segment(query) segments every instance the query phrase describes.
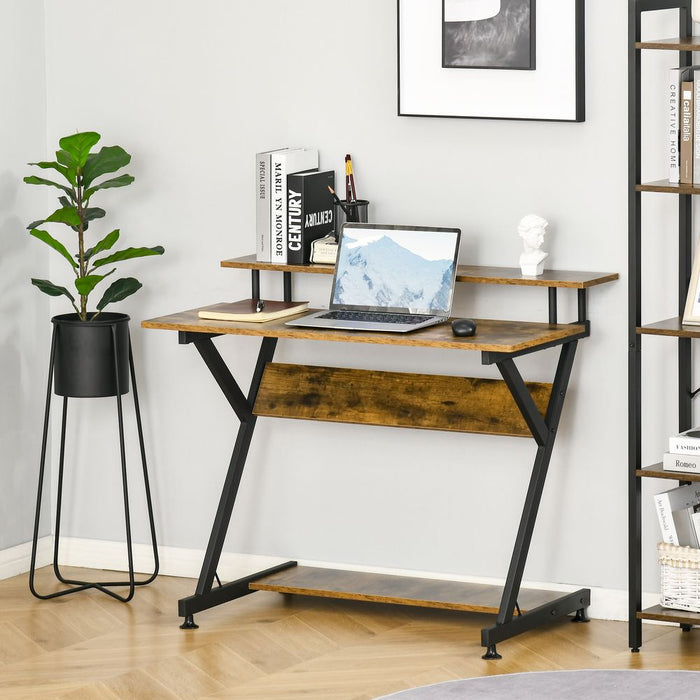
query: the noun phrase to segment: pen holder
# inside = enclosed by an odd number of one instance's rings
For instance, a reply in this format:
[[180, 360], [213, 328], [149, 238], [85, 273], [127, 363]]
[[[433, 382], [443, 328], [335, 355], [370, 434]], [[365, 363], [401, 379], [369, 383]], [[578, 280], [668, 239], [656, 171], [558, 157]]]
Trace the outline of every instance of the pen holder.
[[[368, 214], [369, 200], [359, 200], [349, 203], [343, 200], [341, 203], [342, 207], [336, 203], [335, 206], [335, 218], [336, 226], [335, 230], [336, 236], [340, 233], [342, 226], [345, 222], [359, 222], [364, 223], [368, 222]], [[347, 215], [343, 208], [347, 209]]]

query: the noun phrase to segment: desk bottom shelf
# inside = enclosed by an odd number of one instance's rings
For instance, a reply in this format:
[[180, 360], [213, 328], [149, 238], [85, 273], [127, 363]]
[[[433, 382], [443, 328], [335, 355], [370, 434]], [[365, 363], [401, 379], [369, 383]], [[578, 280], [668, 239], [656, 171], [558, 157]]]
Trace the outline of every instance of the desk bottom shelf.
[[[500, 586], [342, 570], [297, 566], [250, 582], [250, 589], [319, 597], [373, 602], [494, 614], [498, 612], [503, 590]], [[521, 588], [518, 603], [522, 612], [544, 605], [558, 594], [549, 591]]]

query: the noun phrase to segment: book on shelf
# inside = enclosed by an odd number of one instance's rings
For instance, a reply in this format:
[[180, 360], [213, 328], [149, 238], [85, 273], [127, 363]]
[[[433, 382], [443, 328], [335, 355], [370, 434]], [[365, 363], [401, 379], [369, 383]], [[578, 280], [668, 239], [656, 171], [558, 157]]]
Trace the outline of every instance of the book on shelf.
[[688, 473], [700, 473], [700, 453], [693, 454], [672, 453], [668, 452], [663, 455], [662, 465], [664, 470]]
[[334, 235], [328, 235], [313, 241], [311, 248], [310, 262], [317, 264], [335, 264], [337, 259], [338, 247], [338, 241]]
[[306, 149], [300, 148], [278, 151], [271, 154], [272, 199], [271, 206], [271, 262], [278, 264], [285, 264], [287, 260], [287, 178], [289, 174], [310, 170], [318, 170], [318, 151], [314, 149]]
[[669, 452], [679, 454], [695, 454], [700, 455], [700, 428], [692, 428], [678, 434], [669, 438]]
[[[308, 308], [308, 301], [302, 302], [289, 302], [273, 300], [261, 300], [251, 298], [232, 302], [224, 302], [211, 305], [198, 309], [198, 314], [200, 318], [216, 320], [246, 322], [265, 322], [301, 313]], [[262, 301], [262, 309], [258, 309]]]
[[680, 183], [689, 184], [693, 184], [693, 160], [694, 156], [693, 139], [693, 99], [694, 85], [692, 81], [683, 81], [681, 84], [681, 101], [680, 99], [681, 110], [680, 114], [681, 118], [680, 159], [679, 163], [680, 167], [680, 173], [679, 175]]
[[333, 198], [328, 188], [335, 188], [335, 172], [331, 170], [324, 171], [310, 171], [287, 175], [287, 264], [304, 264], [310, 261], [312, 242], [332, 232], [334, 228], [334, 205]]
[[675, 184], [680, 183], [680, 135], [681, 85], [684, 80], [688, 80], [691, 74], [691, 67], [677, 67], [670, 70], [669, 91], [669, 182]]
[[695, 535], [696, 540], [700, 543], [700, 511], [693, 511], [690, 516], [691, 520], [691, 524]]
[[662, 536], [663, 542], [676, 545], [698, 547], [699, 543], [692, 522], [692, 515], [700, 506], [700, 484], [694, 483], [674, 488], [655, 495], [654, 500]]
[[256, 259], [260, 262], [271, 262], [271, 156], [272, 152], [278, 151], [283, 149], [274, 149], [263, 151], [256, 154]]

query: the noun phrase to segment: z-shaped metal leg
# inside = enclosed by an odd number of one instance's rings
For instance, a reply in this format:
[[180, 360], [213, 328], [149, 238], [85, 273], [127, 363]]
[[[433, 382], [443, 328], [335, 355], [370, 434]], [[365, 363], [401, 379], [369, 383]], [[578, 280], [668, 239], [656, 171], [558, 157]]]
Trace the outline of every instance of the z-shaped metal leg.
[[568, 385], [577, 345], [577, 340], [562, 346], [549, 404], [544, 418], [540, 415], [524, 382], [511, 357], [505, 357], [495, 362], [531, 431], [538, 446], [509, 568], [495, 625], [482, 629], [482, 646], [488, 647], [484, 659], [500, 658], [496, 650], [496, 643], [538, 626], [546, 621], [576, 612], [578, 622], [585, 619], [583, 612], [590, 603], [590, 589], [582, 589], [514, 617], [514, 612], [535, 524], [538, 510]]
[[179, 615], [185, 618], [182, 629], [196, 628], [193, 617], [195, 613], [251, 593], [248, 584], [252, 581], [280, 570], [294, 566], [297, 562], [289, 562], [225, 584], [211, 590], [227, 532], [256, 422], [256, 417], [252, 411], [266, 364], [272, 361], [277, 342], [276, 338], [263, 338], [249, 392], [246, 398], [212, 342], [211, 336], [183, 333], [180, 342], [193, 343], [239, 419], [240, 425], [198, 581], [195, 594], [179, 600]]

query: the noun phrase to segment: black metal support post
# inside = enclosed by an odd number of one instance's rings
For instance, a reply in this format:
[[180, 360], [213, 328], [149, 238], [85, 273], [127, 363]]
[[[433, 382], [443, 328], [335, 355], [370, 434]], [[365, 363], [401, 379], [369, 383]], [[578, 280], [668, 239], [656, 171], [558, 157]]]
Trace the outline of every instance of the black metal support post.
[[192, 334], [191, 339], [240, 421], [238, 432], [211, 532], [200, 574], [194, 595], [179, 600], [179, 615], [185, 618], [182, 628], [195, 628], [193, 614], [250, 593], [248, 583], [275, 571], [295, 565], [295, 562], [288, 562], [270, 570], [258, 573], [211, 590], [231, 517], [257, 418], [252, 411], [266, 364], [272, 361], [277, 342], [276, 338], [263, 337], [248, 396], [244, 395], [209, 337]]
[[538, 446], [509, 568], [495, 625], [482, 629], [482, 645], [488, 648], [483, 658], [489, 659], [500, 658], [495, 647], [497, 642], [509, 638], [549, 620], [576, 612], [580, 620], [585, 618], [583, 612], [590, 603], [590, 589], [581, 589], [514, 618], [513, 613], [517, 606], [517, 600], [550, 460], [574, 360], [577, 344], [576, 339], [562, 346], [546, 415], [542, 418], [520, 374], [511, 358], [500, 359], [496, 364], [520, 411], [527, 423]]
[[260, 299], [260, 270], [251, 270], [251, 295], [253, 299]]
[[[34, 585], [38, 538], [43, 492], [52, 388], [56, 349], [56, 327], [53, 332], [46, 399], [37, 497], [29, 578], [30, 591], [38, 598], [49, 599], [92, 588], [97, 589], [121, 602], [128, 602], [134, 595], [135, 587], [149, 584], [156, 578], [159, 568], [159, 561], [151, 496], [132, 351], [129, 336], [129, 362], [144, 482], [145, 494], [154, 562], [154, 571], [145, 579], [136, 581], [134, 569], [132, 541], [122, 405], [117, 358], [116, 326], [112, 325], [111, 329], [115, 379], [125, 522], [128, 571], [128, 581], [105, 581], [91, 582], [68, 578], [62, 574], [59, 562], [59, 552], [65, 458], [66, 431], [68, 408], [68, 396], [63, 397], [56, 513], [53, 555], [53, 568], [56, 580], [70, 587], [48, 594], [40, 594]], [[109, 588], [128, 586], [127, 595], [120, 595]]]
[[548, 287], [548, 292], [549, 324], [556, 324], [558, 316], [557, 311], [557, 287]]

